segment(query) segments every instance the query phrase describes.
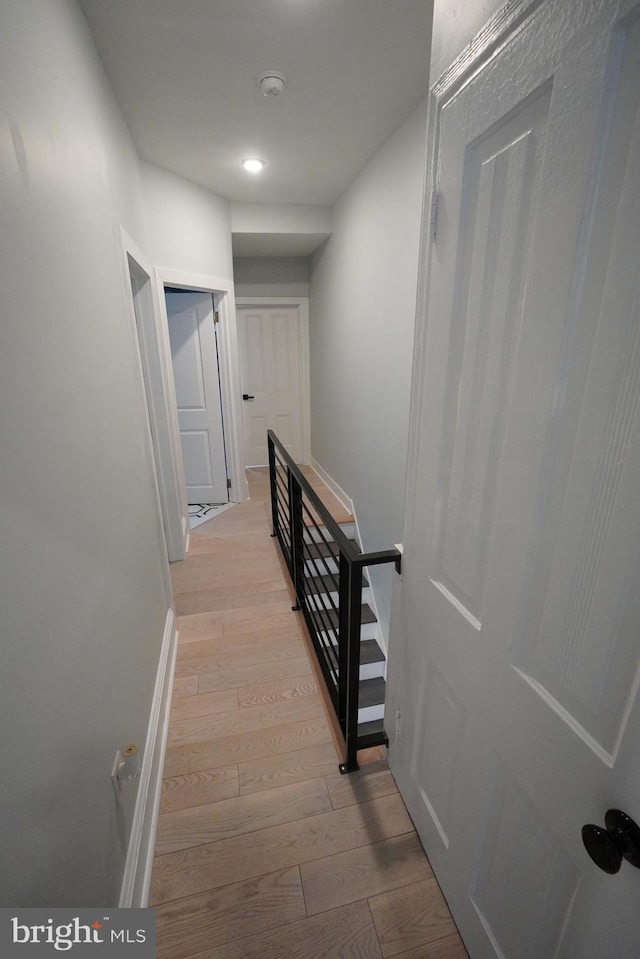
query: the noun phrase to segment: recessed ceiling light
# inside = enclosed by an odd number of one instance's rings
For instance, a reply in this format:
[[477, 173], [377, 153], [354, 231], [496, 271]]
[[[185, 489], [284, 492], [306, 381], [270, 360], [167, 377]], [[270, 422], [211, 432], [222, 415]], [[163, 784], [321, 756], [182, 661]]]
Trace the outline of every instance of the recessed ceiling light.
[[242, 165], [247, 172], [254, 173], [261, 172], [265, 165], [265, 161], [261, 159], [253, 157], [249, 157], [242, 160]]

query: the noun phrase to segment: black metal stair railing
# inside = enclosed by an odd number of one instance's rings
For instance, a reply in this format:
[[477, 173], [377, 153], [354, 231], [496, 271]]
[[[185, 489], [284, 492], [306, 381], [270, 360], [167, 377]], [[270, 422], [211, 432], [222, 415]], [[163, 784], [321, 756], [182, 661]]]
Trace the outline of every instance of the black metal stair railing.
[[302, 611], [316, 655], [345, 743], [344, 761], [339, 768], [344, 773], [358, 769], [357, 750], [388, 742], [384, 730], [360, 733], [358, 729], [358, 712], [360, 677], [363, 575], [364, 567], [392, 563], [400, 570], [401, 554], [395, 549], [361, 554], [356, 543], [348, 537], [331, 515], [273, 431], [268, 431], [268, 443], [273, 535], [277, 537], [294, 586], [297, 604], [294, 608]]

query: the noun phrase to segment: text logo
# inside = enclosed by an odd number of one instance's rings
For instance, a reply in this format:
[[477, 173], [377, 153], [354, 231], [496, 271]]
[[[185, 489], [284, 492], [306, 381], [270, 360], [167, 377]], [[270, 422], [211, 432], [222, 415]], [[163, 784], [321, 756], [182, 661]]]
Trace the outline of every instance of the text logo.
[[108, 910], [70, 909], [0, 909], [0, 956], [24, 959], [71, 952], [73, 959], [95, 956], [98, 951], [106, 958], [110, 956], [131, 959], [155, 959], [155, 911], [151, 909], [112, 909]]

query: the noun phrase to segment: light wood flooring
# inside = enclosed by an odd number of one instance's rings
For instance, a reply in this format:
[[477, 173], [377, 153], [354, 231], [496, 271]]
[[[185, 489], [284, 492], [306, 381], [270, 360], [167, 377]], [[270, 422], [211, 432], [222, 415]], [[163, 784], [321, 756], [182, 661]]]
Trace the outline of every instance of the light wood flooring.
[[172, 567], [179, 631], [179, 647], [150, 902], [157, 909], [158, 959], [375, 959], [466, 959], [466, 953], [380, 749], [373, 752], [358, 773], [341, 777], [333, 734], [310, 662], [299, 616], [291, 612], [291, 597], [270, 528], [266, 471], [253, 469], [250, 474], [251, 499], [192, 531], [188, 560]]

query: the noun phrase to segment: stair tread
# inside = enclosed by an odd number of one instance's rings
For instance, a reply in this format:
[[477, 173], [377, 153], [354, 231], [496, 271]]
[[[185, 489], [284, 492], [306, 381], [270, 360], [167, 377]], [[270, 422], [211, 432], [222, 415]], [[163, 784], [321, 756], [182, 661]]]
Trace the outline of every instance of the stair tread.
[[[305, 557], [314, 558], [324, 558], [331, 557], [336, 558], [339, 554], [339, 545], [334, 541], [324, 542], [307, 542], [305, 539], [304, 546]], [[355, 540], [352, 539], [348, 541], [359, 549]]]
[[359, 690], [358, 705], [360, 709], [384, 703], [386, 683], [383, 677], [377, 677], [359, 681]]
[[383, 662], [385, 658], [384, 654], [378, 643], [373, 639], [371, 640], [365, 640], [361, 642], [360, 653], [360, 665], [366, 665], [378, 662]]
[[[322, 621], [325, 628], [337, 628], [339, 621], [338, 611], [332, 608], [328, 609], [321, 608], [318, 614]], [[368, 604], [363, 604], [361, 610], [361, 625], [376, 623], [377, 619], [375, 615]], [[315, 611], [313, 606], [309, 607]]]
[[[307, 593], [314, 594], [332, 592], [338, 591], [338, 573], [333, 576], [328, 574], [305, 578], [305, 589]], [[365, 576], [363, 574], [363, 588], [369, 585]]]
[[358, 736], [361, 737], [367, 736], [373, 734], [379, 734], [382, 736], [384, 732], [384, 719], [379, 719], [363, 723], [358, 725]]
[[334, 592], [338, 591], [339, 574], [336, 572], [333, 576], [329, 574], [305, 577], [305, 592], [309, 594], [314, 594]]
[[[306, 511], [304, 512], [303, 523], [305, 529], [311, 529], [315, 528], [324, 530], [328, 529], [321, 517], [310, 517]], [[332, 517], [337, 524], [342, 528], [345, 526], [355, 526], [355, 520], [352, 514], [345, 513], [342, 517], [338, 518], [334, 516]]]

